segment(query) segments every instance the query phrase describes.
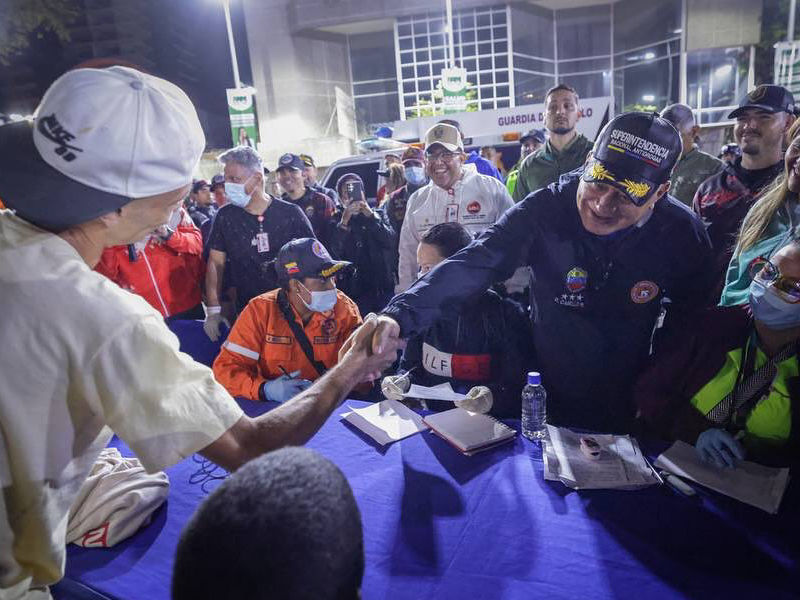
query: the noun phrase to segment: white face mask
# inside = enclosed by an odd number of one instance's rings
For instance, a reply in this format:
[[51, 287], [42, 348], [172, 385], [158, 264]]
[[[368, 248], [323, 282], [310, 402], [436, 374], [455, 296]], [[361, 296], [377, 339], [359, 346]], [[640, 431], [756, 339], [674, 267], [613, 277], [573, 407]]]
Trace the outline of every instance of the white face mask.
[[309, 291], [298, 279], [298, 284], [304, 288], [311, 296], [311, 300], [310, 304], [305, 302], [305, 301], [299, 293], [298, 295], [303, 303], [309, 310], [322, 313], [327, 312], [333, 309], [337, 301], [337, 292], [336, 288], [322, 291]]
[[249, 195], [245, 191], [245, 184], [241, 184], [229, 182], [225, 182], [225, 192], [229, 202], [234, 205], [243, 208], [249, 203], [252, 195], [252, 191]]
[[424, 168], [415, 166], [413, 167], [406, 167], [404, 173], [405, 171], [405, 177], [408, 182], [413, 185], [420, 185], [426, 182], [426, 177]]

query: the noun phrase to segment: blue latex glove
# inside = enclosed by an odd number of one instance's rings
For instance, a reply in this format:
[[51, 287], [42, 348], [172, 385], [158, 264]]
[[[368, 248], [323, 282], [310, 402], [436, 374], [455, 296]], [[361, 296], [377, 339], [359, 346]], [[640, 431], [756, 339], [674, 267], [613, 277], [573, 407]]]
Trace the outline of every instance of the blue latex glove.
[[711, 462], [718, 467], [725, 468], [731, 468], [735, 466], [735, 460], [744, 460], [744, 451], [740, 443], [726, 431], [718, 428], [710, 428], [700, 434], [695, 445], [697, 452], [704, 461]]
[[273, 380], [264, 382], [263, 387], [264, 396], [268, 400], [281, 403], [286, 401], [305, 390], [312, 385], [312, 382], [298, 377], [300, 370], [290, 373], [290, 376], [282, 375]]

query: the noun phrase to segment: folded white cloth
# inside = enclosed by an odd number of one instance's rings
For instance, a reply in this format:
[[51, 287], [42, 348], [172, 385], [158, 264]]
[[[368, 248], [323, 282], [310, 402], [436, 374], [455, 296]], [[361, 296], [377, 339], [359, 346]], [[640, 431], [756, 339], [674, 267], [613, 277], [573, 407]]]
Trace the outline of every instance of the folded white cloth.
[[170, 481], [165, 473], [148, 474], [138, 459], [122, 457], [117, 448], [105, 448], [95, 462], [89, 476], [82, 486], [70, 512], [66, 540], [83, 547], [110, 547], [125, 539], [149, 522], [152, 514], [167, 498]]

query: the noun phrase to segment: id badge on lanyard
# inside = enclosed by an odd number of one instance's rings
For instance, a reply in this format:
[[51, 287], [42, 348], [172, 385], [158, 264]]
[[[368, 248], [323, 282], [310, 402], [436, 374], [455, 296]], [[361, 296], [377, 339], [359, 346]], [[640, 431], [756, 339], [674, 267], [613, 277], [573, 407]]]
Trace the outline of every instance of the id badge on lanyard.
[[259, 232], [257, 233], [255, 238], [256, 242], [257, 252], [260, 253], [268, 252], [270, 248], [269, 243], [268, 233], [263, 231], [263, 222], [264, 218], [263, 215], [258, 217], [259, 227]]
[[454, 192], [451, 188], [448, 192], [450, 197], [449, 202], [446, 207], [445, 222], [458, 222], [458, 217], [459, 207], [455, 200]]

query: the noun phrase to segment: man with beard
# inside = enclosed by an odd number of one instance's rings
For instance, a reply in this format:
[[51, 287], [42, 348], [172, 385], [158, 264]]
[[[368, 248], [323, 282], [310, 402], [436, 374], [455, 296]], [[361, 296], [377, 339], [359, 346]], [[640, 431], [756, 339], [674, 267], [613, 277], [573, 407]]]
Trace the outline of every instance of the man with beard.
[[710, 301], [716, 305], [724, 283], [726, 271], [732, 255], [735, 239], [744, 218], [759, 194], [783, 169], [783, 160], [784, 135], [795, 120], [795, 105], [792, 93], [778, 85], [760, 85], [741, 100], [738, 108], [729, 114], [728, 118], [735, 119], [734, 136], [742, 151], [742, 155], [718, 173], [701, 184], [694, 197], [693, 210], [702, 218], [716, 255], [715, 274], [718, 284]]
[[550, 135], [544, 147], [526, 158], [521, 164], [513, 197], [518, 203], [531, 193], [558, 181], [561, 175], [576, 169], [584, 163], [588, 154], [592, 148], [592, 142], [577, 132], [575, 128], [580, 116], [577, 91], [564, 84], [559, 84], [548, 91], [545, 97], [545, 125]]

